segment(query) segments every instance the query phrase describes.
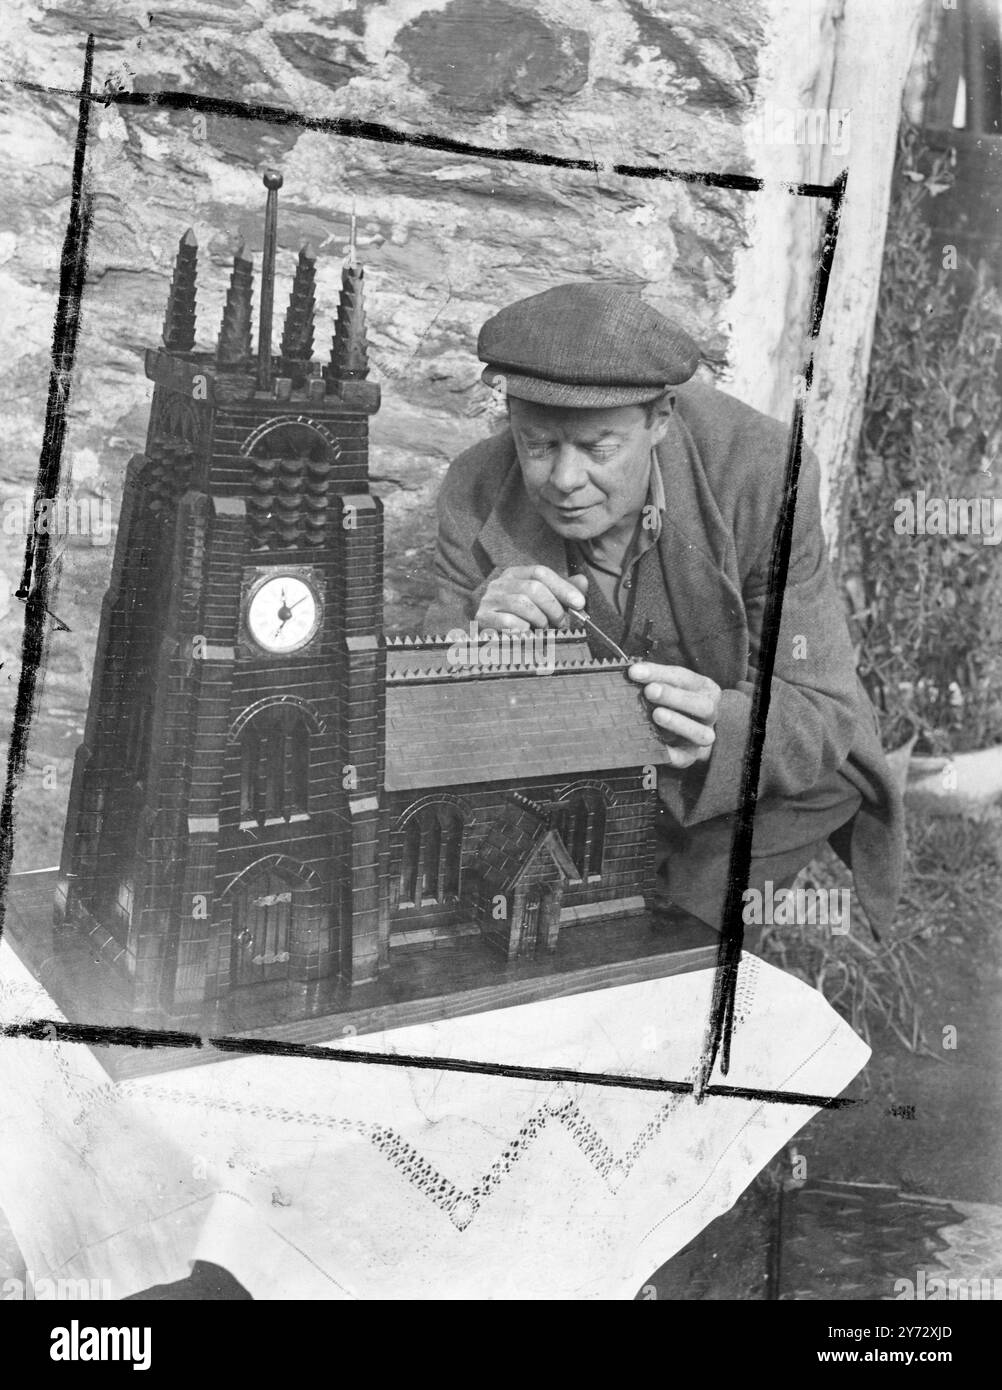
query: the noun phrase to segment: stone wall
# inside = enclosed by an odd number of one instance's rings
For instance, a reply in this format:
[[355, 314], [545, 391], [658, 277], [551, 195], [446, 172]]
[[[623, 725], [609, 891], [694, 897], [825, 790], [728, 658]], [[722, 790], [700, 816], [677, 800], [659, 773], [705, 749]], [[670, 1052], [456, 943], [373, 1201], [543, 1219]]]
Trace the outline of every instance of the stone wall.
[[[723, 366], [727, 345], [723, 315], [747, 221], [743, 195], [687, 185], [465, 157], [328, 135], [262, 121], [112, 107], [95, 109], [89, 165], [97, 212], [67, 461], [76, 463], [75, 486], [92, 482], [116, 496], [126, 459], [142, 443], [148, 394], [141, 370], [141, 350], [157, 340], [176, 239], [191, 224], [201, 247], [199, 339], [208, 345], [216, 332], [233, 249], [241, 236], [259, 252], [262, 232], [261, 167], [276, 163], [285, 175], [280, 214], [279, 303], [298, 247], [308, 238], [319, 248], [320, 339], [329, 334], [350, 209], [357, 208], [359, 248], [366, 265], [374, 369], [387, 401], [374, 429], [374, 468], [389, 503], [393, 614], [403, 623], [417, 621], [426, 588], [431, 500], [447, 459], [482, 433], [485, 396], [473, 350], [479, 324], [505, 302], [569, 279], [607, 278], [645, 288], [653, 302], [677, 315], [703, 345], [711, 368]], [[171, 88], [327, 115], [358, 114], [406, 132], [446, 135], [495, 149], [521, 147], [580, 159], [714, 169], [746, 168], [739, 128], [753, 99], [762, 17], [756, 0], [732, 0], [712, 6], [628, 0], [551, 0], [529, 6], [472, 0], [351, 5], [246, 3], [177, 5], [148, 16], [136, 5], [111, 12], [69, 1], [49, 7], [12, 6], [16, 74], [70, 88], [78, 81], [86, 28], [97, 33], [96, 82], [143, 92]], [[8, 93], [5, 125], [13, 142], [13, 182], [2, 210], [5, 294], [14, 347], [3, 488], [28, 487], [34, 475], [45, 394], [46, 354], [68, 191], [75, 109], [69, 100]]]
[[[676, 180], [630, 178], [610, 172], [614, 163], [749, 173], [763, 158], [749, 131], [776, 62], [805, 24], [785, 0], [363, 0], [173, 0], [151, 12], [145, 4], [7, 0], [5, 76], [72, 90], [79, 83], [85, 34], [96, 34], [95, 88], [141, 92], [175, 89], [329, 116], [358, 116], [413, 136], [442, 135], [499, 150], [517, 148], [598, 162], [598, 173], [444, 153], [417, 146], [332, 136], [289, 123], [108, 105], [93, 108], [87, 172], [96, 212], [63, 471], [75, 500], [106, 498], [116, 516], [126, 461], [144, 442], [150, 392], [142, 370], [142, 351], [158, 339], [176, 240], [191, 225], [200, 247], [199, 345], [215, 338], [234, 248], [241, 238], [261, 257], [264, 166], [281, 167], [277, 304], [283, 311], [295, 255], [307, 238], [318, 249], [318, 351], [325, 354], [351, 209], [357, 212], [359, 254], [365, 264], [374, 375], [383, 385], [385, 406], [374, 422], [372, 470], [387, 506], [387, 617], [397, 629], [417, 628], [430, 593], [435, 493], [448, 460], [489, 428], [474, 346], [480, 323], [506, 302], [568, 280], [605, 278], [641, 288], [651, 302], [678, 318], [703, 346], [702, 374], [722, 378], [752, 403], [783, 413], [801, 346], [799, 327], [813, 272], [817, 212], [801, 206], [797, 228], [778, 231], [749, 195]], [[24, 497], [33, 485], [44, 418], [50, 339], [69, 196], [76, 104], [73, 99], [7, 87], [0, 89], [0, 140], [5, 151], [5, 196], [0, 206], [0, 297], [6, 320], [0, 502]], [[32, 748], [32, 778], [57, 783], [49, 798], [23, 797], [18, 822], [45, 841], [31, 861], [53, 863], [71, 757], [85, 709], [98, 613], [114, 549], [67, 540], [51, 607], [72, 630], [53, 639]], [[0, 623], [8, 698], [17, 680], [22, 608], [14, 601]], [[16, 588], [24, 538], [5, 534], [0, 593]], [[809, 46], [798, 92], [809, 94], [822, 68]], [[810, 10], [821, 35], [843, 0], [827, 0]], [[797, 148], [785, 156], [790, 177], [803, 176], [809, 153]]]

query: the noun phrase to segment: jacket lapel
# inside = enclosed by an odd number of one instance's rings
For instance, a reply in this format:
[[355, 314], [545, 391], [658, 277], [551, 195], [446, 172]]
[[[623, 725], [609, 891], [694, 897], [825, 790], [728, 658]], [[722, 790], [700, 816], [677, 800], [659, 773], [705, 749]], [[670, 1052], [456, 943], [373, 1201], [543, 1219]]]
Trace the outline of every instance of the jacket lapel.
[[[667, 435], [657, 451], [665, 488], [666, 508], [658, 546], [661, 576], [648, 573], [647, 585], [662, 581], [672, 612], [678, 643], [686, 665], [727, 688], [748, 677], [748, 634], [733, 538], [710, 489], [695, 444], [683, 421], [675, 414]], [[645, 607], [656, 601], [655, 594], [641, 592]]]

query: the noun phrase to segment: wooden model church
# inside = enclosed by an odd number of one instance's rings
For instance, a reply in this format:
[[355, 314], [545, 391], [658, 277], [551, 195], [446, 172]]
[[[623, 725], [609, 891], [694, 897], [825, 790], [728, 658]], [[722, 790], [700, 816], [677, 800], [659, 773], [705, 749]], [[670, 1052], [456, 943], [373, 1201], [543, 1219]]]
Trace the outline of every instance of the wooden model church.
[[470, 960], [513, 965], [561, 951], [574, 932], [642, 911], [651, 889], [654, 775], [663, 746], [620, 662], [598, 660], [581, 634], [553, 633], [551, 673], [507, 659], [458, 661], [449, 638], [385, 638], [382, 631], [382, 510], [368, 479], [368, 420], [380, 407], [380, 387], [369, 381], [362, 270], [349, 249], [328, 363], [313, 362], [315, 256], [300, 252], [278, 352], [271, 350], [279, 175], [269, 173], [257, 346], [252, 348], [253, 262], [238, 249], [215, 351], [195, 349], [196, 242], [190, 231], [180, 241], [160, 347], [145, 356], [154, 391], [146, 451], [128, 466], [111, 583], [103, 605], [85, 739], [76, 757], [57, 898], [56, 942], [85, 944], [100, 970], [113, 974], [136, 1016], [170, 1018], [224, 1011], [228, 1000], [285, 998], [284, 1018], [323, 1012], [324, 986], [352, 999], [417, 955], [463, 948]]

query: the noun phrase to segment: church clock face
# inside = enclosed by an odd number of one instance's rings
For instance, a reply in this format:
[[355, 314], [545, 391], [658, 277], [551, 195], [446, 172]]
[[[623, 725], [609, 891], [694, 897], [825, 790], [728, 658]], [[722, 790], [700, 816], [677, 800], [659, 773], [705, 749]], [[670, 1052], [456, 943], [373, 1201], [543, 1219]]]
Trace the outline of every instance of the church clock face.
[[295, 573], [277, 572], [257, 580], [248, 594], [246, 606], [246, 627], [249, 635], [258, 647], [271, 654], [291, 653], [305, 647], [317, 633], [321, 619], [321, 605], [317, 588], [308, 578]]

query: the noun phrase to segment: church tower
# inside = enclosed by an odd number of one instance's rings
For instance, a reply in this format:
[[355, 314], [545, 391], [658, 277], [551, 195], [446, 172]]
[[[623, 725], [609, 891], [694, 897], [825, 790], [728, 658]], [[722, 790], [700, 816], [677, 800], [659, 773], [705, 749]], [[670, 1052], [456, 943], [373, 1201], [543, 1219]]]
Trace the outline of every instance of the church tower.
[[290, 999], [305, 1014], [322, 981], [373, 981], [381, 963], [379, 886], [388, 851], [381, 823], [385, 728], [382, 630], [382, 510], [368, 482], [368, 420], [379, 409], [379, 387], [369, 381], [361, 267], [355, 262], [354, 221], [328, 363], [313, 361], [316, 263], [308, 245], [300, 252], [278, 352], [272, 347], [279, 174], [269, 172], [256, 350], [252, 341], [255, 268], [243, 246], [237, 250], [215, 351], [196, 350], [197, 244], [191, 231], [180, 240], [160, 346], [146, 353], [146, 374], [155, 383], [147, 446], [128, 466], [111, 583], [103, 605], [85, 738], [76, 756], [57, 901], [57, 923], [63, 940], [83, 934], [121, 984], [138, 1016], [204, 1015], [226, 997]]

